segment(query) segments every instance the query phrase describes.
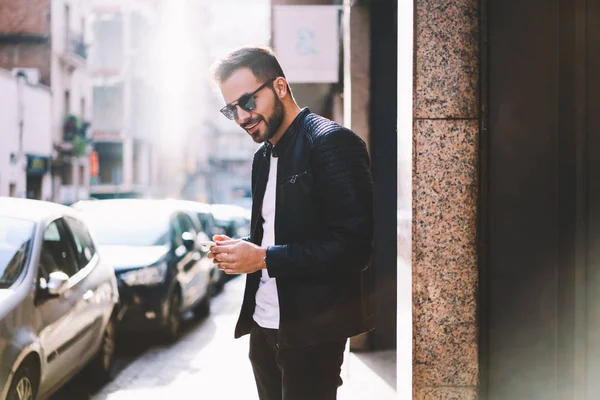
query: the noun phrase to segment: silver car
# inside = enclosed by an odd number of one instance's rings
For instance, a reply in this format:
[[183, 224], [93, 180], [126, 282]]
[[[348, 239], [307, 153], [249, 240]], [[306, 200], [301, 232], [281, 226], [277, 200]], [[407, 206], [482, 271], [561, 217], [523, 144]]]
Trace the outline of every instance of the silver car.
[[0, 197], [0, 399], [42, 399], [48, 397], [87, 364], [96, 377], [107, 376], [113, 359], [115, 344], [114, 310], [119, 300], [116, 279], [113, 268], [102, 261], [86, 227], [74, 209], [53, 203], [31, 200]]

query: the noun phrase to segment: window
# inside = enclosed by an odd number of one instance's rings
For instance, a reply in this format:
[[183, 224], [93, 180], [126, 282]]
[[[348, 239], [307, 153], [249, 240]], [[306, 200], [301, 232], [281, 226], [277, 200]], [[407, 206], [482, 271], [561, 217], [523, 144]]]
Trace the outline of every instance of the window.
[[65, 114], [66, 116], [70, 115], [71, 111], [70, 104], [70, 92], [69, 90], [65, 90], [64, 95], [64, 108]]
[[70, 9], [69, 5], [65, 5], [64, 12], [64, 19], [65, 35], [66, 47], [68, 50], [69, 46], [69, 34], [71, 21]]
[[90, 202], [90, 204], [81, 209], [82, 217], [93, 236], [98, 246], [113, 245], [138, 246], [168, 246], [169, 226], [169, 218], [165, 213], [152, 207], [136, 206], [111, 206], [110, 201], [107, 206], [100, 202]]
[[211, 236], [213, 233], [213, 225], [212, 216], [208, 213], [197, 213], [198, 218], [201, 222], [202, 228], [207, 235]]
[[189, 232], [193, 234], [196, 234], [196, 230], [193, 222], [189, 216], [185, 214], [178, 214], [178, 218], [180, 221], [181, 226], [183, 231], [181, 232]]
[[62, 184], [66, 186], [74, 184], [73, 183], [73, 164], [70, 162], [66, 162], [63, 166], [61, 170], [62, 174], [61, 173]]
[[96, 252], [93, 241], [86, 227], [82, 222], [70, 217], [65, 217], [65, 220], [73, 236], [75, 255], [79, 269], [85, 268], [89, 263], [95, 254]]
[[0, 289], [4, 289], [13, 285], [21, 275], [25, 267], [31, 246], [33, 232], [36, 224], [32, 221], [6, 216], [0, 216]]
[[173, 248], [175, 249], [183, 245], [183, 242], [182, 235], [184, 231], [181, 220], [178, 216], [174, 216], [174, 218], [172, 218], [171, 228], [172, 234]]
[[111, 131], [120, 131], [125, 126], [125, 86], [121, 84], [97, 86], [93, 88], [91, 103], [94, 126], [96, 130]]
[[84, 186], [86, 185], [85, 166], [80, 165], [79, 168], [79, 184], [80, 186]]
[[72, 250], [75, 246], [67, 233], [63, 218], [54, 221], [49, 224], [44, 233], [43, 242], [40, 257], [40, 278], [48, 279], [51, 272], [61, 271], [71, 277], [79, 270]]
[[[121, 68], [124, 62], [124, 54], [125, 38], [123, 17], [119, 14], [104, 14], [98, 14], [93, 23], [92, 29], [94, 40], [93, 53], [94, 51], [94, 64], [99, 68], [105, 68], [111, 70], [117, 70]], [[96, 117], [94, 112], [94, 118]]]

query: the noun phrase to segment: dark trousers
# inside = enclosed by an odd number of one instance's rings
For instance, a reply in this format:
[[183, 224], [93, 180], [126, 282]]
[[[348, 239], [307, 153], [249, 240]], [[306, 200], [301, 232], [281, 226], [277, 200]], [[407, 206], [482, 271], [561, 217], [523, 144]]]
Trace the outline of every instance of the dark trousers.
[[342, 383], [340, 375], [344, 351], [347, 339], [330, 343], [325, 343], [312, 346], [287, 349], [278, 349], [277, 344], [277, 330], [263, 328], [254, 323], [250, 336], [250, 349], [249, 356], [253, 369], [260, 400], [335, 400], [337, 396], [337, 389]]

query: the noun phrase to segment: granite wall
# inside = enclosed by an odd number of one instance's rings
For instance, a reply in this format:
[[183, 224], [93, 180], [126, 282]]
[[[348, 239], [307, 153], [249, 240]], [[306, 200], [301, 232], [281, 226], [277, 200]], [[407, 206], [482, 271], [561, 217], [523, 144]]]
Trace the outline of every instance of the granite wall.
[[413, 120], [412, 231], [413, 399], [445, 399], [468, 400], [477, 398], [478, 376], [478, 355], [476, 309], [476, 296], [478, 280], [476, 238], [478, 183], [478, 166], [479, 105], [478, 98], [479, 70], [479, 6], [477, 0], [419, 0], [415, 2]]

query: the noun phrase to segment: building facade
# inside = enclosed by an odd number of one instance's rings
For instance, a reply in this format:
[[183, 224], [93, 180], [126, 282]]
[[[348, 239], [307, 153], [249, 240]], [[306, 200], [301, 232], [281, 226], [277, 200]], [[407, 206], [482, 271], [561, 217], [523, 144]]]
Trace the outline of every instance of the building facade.
[[151, 195], [156, 188], [159, 162], [156, 140], [159, 131], [157, 114], [159, 110], [157, 79], [158, 73], [155, 68], [154, 50], [157, 46], [157, 2], [148, 0], [93, 0], [91, 4], [90, 32], [95, 44], [90, 55], [90, 72], [92, 79], [94, 122], [91, 131], [94, 147], [94, 157], [97, 162], [97, 168], [91, 179], [91, 196], [96, 198], [115, 197], [137, 197]]
[[[211, 76], [201, 74], [201, 79], [191, 80], [194, 93], [187, 96], [197, 100], [186, 109], [197, 118], [187, 132], [185, 150], [188, 159], [193, 160], [193, 165], [188, 165], [186, 169], [187, 182], [182, 192], [183, 196], [190, 199], [219, 204], [233, 204], [249, 208], [251, 203], [251, 164], [254, 153], [258, 147], [236, 123], [227, 119], [218, 112], [223, 105], [223, 99]], [[210, 64], [242, 45], [268, 45], [271, 33], [269, 28], [270, 14], [270, 2], [263, 0], [251, 2], [240, 0], [226, 0], [218, 2], [202, 2], [186, 1], [195, 22], [191, 29], [194, 37], [201, 38], [195, 42], [201, 44], [196, 51], [190, 51], [196, 61], [199, 70], [205, 71], [209, 69]], [[252, 15], [254, 23], [246, 24], [248, 15]]]
[[88, 164], [89, 140], [87, 128], [92, 120], [91, 109], [91, 94], [87, 69], [87, 56], [88, 48], [86, 33], [89, 9], [86, 1], [81, 0], [25, 1], [15, 2], [7, 0], [0, 2], [3, 11], [0, 20], [0, 67], [11, 71], [18, 70], [24, 72], [30, 85], [40, 83], [50, 88], [52, 97], [52, 119], [51, 124], [53, 147], [51, 166], [52, 176], [52, 195], [47, 199], [67, 204], [89, 197], [89, 169]]
[[6, 70], [0, 70], [0, 108], [2, 112], [0, 116], [0, 158], [0, 196], [21, 197], [36, 199], [50, 200], [52, 195], [51, 159], [53, 150], [52, 125], [52, 98], [49, 88], [41, 84], [33, 85], [28, 84], [24, 76], [18, 76]]

